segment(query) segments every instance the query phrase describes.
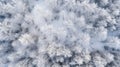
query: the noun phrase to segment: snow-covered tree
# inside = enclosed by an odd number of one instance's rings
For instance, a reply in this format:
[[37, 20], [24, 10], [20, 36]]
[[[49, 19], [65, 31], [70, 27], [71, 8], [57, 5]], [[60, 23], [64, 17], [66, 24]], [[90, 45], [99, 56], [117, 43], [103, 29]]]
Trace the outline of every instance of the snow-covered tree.
[[120, 0], [0, 0], [0, 67], [119, 67], [120, 65]]

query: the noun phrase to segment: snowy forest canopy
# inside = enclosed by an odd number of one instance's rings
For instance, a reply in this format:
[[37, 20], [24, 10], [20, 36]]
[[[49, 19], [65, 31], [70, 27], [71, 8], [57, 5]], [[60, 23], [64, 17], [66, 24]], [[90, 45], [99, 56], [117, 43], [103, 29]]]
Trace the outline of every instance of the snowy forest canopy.
[[120, 0], [0, 0], [0, 67], [119, 67], [120, 65]]

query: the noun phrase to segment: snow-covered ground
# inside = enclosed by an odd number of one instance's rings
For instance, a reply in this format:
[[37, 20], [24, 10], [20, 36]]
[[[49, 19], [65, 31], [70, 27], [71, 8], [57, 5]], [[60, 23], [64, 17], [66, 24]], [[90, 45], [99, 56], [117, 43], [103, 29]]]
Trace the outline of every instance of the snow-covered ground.
[[0, 0], [0, 67], [120, 67], [120, 0]]

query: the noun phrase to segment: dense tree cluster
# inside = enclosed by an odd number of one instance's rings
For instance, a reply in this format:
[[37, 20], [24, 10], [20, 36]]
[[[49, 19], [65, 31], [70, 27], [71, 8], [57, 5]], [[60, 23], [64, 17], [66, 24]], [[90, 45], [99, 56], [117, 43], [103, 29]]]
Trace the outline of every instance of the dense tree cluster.
[[120, 0], [0, 0], [0, 67], [119, 67], [120, 65]]

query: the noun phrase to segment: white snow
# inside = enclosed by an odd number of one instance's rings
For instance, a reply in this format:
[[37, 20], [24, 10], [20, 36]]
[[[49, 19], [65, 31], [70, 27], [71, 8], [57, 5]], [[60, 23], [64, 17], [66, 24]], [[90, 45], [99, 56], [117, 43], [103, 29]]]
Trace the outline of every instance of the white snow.
[[119, 60], [120, 52], [120, 0], [0, 0], [0, 58], [0, 67], [119, 67], [120, 65], [120, 58]]

